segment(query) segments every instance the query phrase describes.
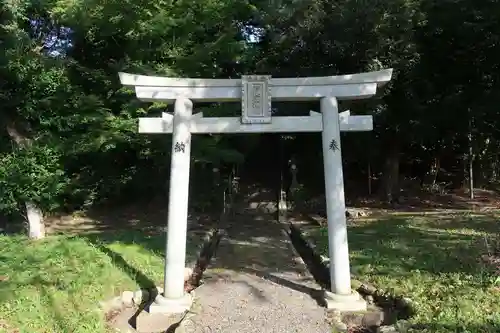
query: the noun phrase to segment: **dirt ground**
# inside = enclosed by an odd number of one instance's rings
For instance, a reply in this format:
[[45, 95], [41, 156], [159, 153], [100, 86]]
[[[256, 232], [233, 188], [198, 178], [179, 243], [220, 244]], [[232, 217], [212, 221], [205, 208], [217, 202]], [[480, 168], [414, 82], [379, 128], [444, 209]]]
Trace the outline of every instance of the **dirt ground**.
[[[115, 230], [142, 230], [147, 234], [154, 235], [162, 232], [165, 228], [167, 224], [168, 202], [165, 198], [159, 198], [148, 202], [140, 202], [119, 207], [102, 207], [85, 211], [78, 211], [71, 214], [62, 214], [46, 217], [46, 230], [48, 234], [56, 234], [60, 233], [71, 234], [75, 234], [99, 232]], [[188, 229], [197, 228], [201, 225], [207, 226], [207, 224], [215, 222], [213, 218], [214, 214], [209, 212], [191, 212], [189, 215], [189, 222]]]
[[[167, 198], [159, 198], [146, 203], [142, 202], [121, 207], [102, 208], [65, 215], [49, 216], [46, 220], [47, 233], [78, 233], [95, 232], [127, 228], [140, 229], [150, 233], [157, 233], [162, 231], [167, 221]], [[358, 197], [354, 200], [347, 198], [347, 206], [366, 209], [374, 213], [384, 213], [392, 211], [423, 212], [446, 210], [469, 210], [483, 212], [500, 209], [500, 194], [494, 191], [479, 189], [474, 189], [474, 199], [470, 199], [468, 193], [464, 190], [458, 190], [445, 194], [434, 194], [422, 192], [411, 196], [401, 196], [398, 202], [390, 204], [384, 203], [375, 198]], [[211, 214], [205, 213], [190, 214], [191, 226], [195, 229], [196, 225], [209, 223]], [[320, 214], [324, 209], [324, 196], [313, 199], [306, 209], [314, 211]]]
[[461, 209], [470, 210], [478, 210], [483, 211], [500, 209], [500, 194], [494, 191], [481, 189], [474, 189], [474, 199], [470, 199], [469, 192], [463, 189], [458, 189], [445, 194], [435, 194], [422, 191], [414, 195], [401, 196], [397, 202], [390, 205], [384, 204], [375, 199], [363, 198], [353, 201], [352, 204], [357, 207], [376, 208], [381, 208], [399, 210], [416, 211], [423, 210], [444, 209], [457, 210]]

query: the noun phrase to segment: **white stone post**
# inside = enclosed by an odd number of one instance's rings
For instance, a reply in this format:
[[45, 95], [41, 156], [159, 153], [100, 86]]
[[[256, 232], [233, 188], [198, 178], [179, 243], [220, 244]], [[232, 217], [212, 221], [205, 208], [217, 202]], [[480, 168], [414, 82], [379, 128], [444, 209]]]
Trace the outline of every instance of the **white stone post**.
[[351, 288], [349, 255], [345, 211], [345, 202], [341, 150], [339, 116], [337, 99], [334, 97], [324, 97], [320, 101], [323, 123], [322, 140], [324, 167], [326, 207], [328, 228], [328, 242], [330, 265], [331, 293], [327, 292], [326, 299], [328, 308], [335, 308], [341, 310], [362, 310], [366, 308], [366, 303], [355, 293], [353, 294]]
[[175, 109], [173, 123], [173, 130], [171, 163], [169, 197], [167, 237], [166, 248], [164, 290], [164, 297], [168, 299], [177, 299], [184, 297], [184, 273], [186, 253], [186, 246], [189, 188], [190, 164], [191, 137], [190, 127], [193, 105], [189, 99], [185, 98], [180, 98], [175, 101]]
[[346, 295], [351, 293], [350, 270], [345, 209], [344, 183], [343, 177], [338, 109], [337, 99], [334, 97], [325, 97], [320, 100], [323, 123], [322, 141], [324, 164], [326, 207], [328, 226], [328, 239], [330, 263], [331, 287], [333, 292], [337, 294]]

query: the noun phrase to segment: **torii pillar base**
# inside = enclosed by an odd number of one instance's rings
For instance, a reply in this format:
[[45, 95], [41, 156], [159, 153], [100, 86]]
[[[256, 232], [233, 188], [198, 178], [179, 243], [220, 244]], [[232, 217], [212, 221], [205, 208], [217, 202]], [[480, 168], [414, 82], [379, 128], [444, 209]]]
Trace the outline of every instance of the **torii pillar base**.
[[128, 323], [135, 329], [134, 332], [162, 332], [169, 331], [173, 325], [179, 324], [185, 315], [186, 311], [190, 310], [192, 303], [192, 295], [187, 294], [178, 299], [168, 299], [163, 297], [163, 295], [157, 295], [152, 304], [148, 306], [136, 316], [134, 321]]
[[367, 311], [367, 302], [355, 291], [347, 295], [343, 295], [337, 294], [324, 290], [322, 297], [325, 305], [327, 309], [337, 310], [343, 312], [348, 312]]
[[192, 294], [186, 293], [180, 298], [173, 299], [171, 298], [166, 298], [162, 295], [157, 295], [154, 301], [148, 306], [147, 312], [152, 313], [159, 313], [170, 314], [183, 313], [191, 308], [193, 301]]

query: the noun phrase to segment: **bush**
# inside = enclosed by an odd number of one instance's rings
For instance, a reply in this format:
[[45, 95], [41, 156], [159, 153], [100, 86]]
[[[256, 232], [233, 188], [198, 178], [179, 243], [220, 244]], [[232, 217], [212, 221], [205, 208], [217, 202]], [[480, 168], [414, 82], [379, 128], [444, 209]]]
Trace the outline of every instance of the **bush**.
[[0, 213], [8, 215], [24, 212], [24, 203], [30, 201], [36, 204], [45, 211], [53, 211], [60, 208], [60, 197], [69, 183], [68, 179], [61, 164], [61, 156], [60, 152], [53, 148], [46, 146], [41, 146], [34, 145], [24, 148], [16, 149], [7, 153], [0, 157]]

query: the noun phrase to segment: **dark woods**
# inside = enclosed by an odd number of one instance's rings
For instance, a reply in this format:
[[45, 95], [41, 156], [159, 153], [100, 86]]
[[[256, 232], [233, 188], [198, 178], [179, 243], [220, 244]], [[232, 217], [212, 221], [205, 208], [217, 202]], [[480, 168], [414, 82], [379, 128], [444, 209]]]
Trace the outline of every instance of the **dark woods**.
[[[352, 113], [374, 115], [374, 132], [343, 135], [341, 143], [348, 197], [370, 196], [393, 202], [406, 192], [424, 191], [438, 193], [469, 186], [495, 189], [499, 177], [500, 127], [500, 88], [498, 64], [500, 25], [496, 15], [500, 10], [499, 1], [452, 0], [448, 1], [412, 0], [370, 1], [369, 7], [363, 1], [226, 1], [97, 1], [47, 1], [3, 2], [0, 8], [0, 125], [3, 129], [0, 144], [0, 209], [4, 215], [24, 213], [24, 202], [33, 202], [46, 211], [66, 211], [98, 204], [114, 204], [151, 198], [165, 193], [171, 143], [169, 137], [137, 134], [137, 118], [144, 115], [158, 116], [171, 106], [141, 102], [118, 82], [118, 71], [186, 77], [224, 78], [263, 73], [276, 77], [299, 76], [322, 76], [394, 68], [394, 79], [375, 99], [341, 104], [342, 110], [350, 109]], [[194, 187], [209, 179], [213, 167], [238, 165], [249, 181], [273, 169], [269, 166], [278, 162], [285, 170], [292, 155], [297, 161], [299, 181], [312, 196], [323, 191], [320, 135], [301, 134], [273, 138], [269, 135], [197, 136], [192, 147]], [[275, 103], [276, 115], [303, 115], [320, 107], [314, 103]], [[195, 105], [207, 115], [235, 115], [240, 112], [239, 103]], [[278, 171], [266, 178], [272, 182]], [[181, 144], [175, 150], [183, 152]]]

